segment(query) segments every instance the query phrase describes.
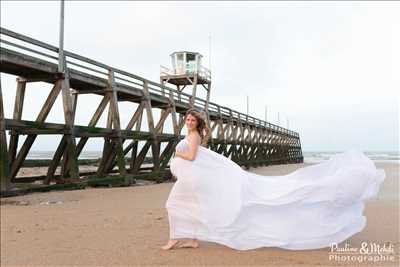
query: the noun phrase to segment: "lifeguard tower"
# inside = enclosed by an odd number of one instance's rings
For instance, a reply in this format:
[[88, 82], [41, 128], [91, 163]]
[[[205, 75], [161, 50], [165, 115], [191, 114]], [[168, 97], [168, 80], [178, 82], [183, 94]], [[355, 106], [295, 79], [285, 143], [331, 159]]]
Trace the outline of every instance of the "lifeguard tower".
[[160, 81], [163, 86], [167, 83], [172, 84], [176, 86], [178, 91], [182, 92], [186, 87], [192, 87], [192, 95], [190, 99], [190, 106], [193, 107], [195, 103], [194, 98], [196, 94], [197, 85], [201, 85], [205, 88], [207, 92], [205, 110], [208, 110], [208, 105], [210, 96], [211, 82], [211, 74], [210, 70], [202, 66], [202, 55], [196, 52], [182, 51], [178, 51], [180, 52], [175, 52], [170, 55], [172, 66], [172, 70], [161, 65], [160, 76]]

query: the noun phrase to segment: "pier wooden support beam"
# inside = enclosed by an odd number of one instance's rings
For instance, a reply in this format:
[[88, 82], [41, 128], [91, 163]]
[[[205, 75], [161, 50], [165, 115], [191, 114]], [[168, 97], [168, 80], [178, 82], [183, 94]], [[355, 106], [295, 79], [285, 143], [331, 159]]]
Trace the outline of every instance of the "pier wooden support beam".
[[5, 122], [4, 109], [2, 91], [1, 84], [1, 80], [0, 82], [0, 191], [6, 191], [10, 188], [11, 184], [10, 168], [9, 163], [9, 157], [7, 149], [7, 141], [5, 129]]
[[[102, 152], [102, 156], [97, 172], [97, 176], [101, 177], [105, 175], [106, 174], [106, 170], [105, 170], [108, 159], [111, 155], [112, 151], [112, 146], [113, 146], [111, 138], [107, 137], [104, 137], [104, 143]], [[112, 128], [113, 123], [112, 122], [113, 115], [112, 114], [111, 104], [110, 103], [108, 110], [107, 122], [106, 127], [108, 128]]]
[[192, 86], [192, 95], [190, 99], [190, 104], [189, 102], [190, 107], [193, 107], [195, 105], [195, 101], [197, 85], [198, 76], [196, 75], [195, 74], [192, 82], [191, 80]]
[[[63, 102], [64, 115], [66, 128], [69, 133], [65, 136], [67, 143], [64, 153], [63, 160], [62, 168], [61, 172], [63, 177], [67, 177], [68, 174], [72, 179], [79, 179], [79, 173], [78, 160], [76, 148], [76, 142], [74, 132], [73, 130], [74, 126], [75, 112], [77, 101], [77, 96], [75, 93], [72, 97], [70, 87], [69, 71], [65, 69], [65, 78], [61, 82], [62, 87], [61, 90]], [[66, 171], [69, 170], [69, 173]]]
[[[70, 87], [70, 77], [69, 70], [66, 69], [66, 62], [65, 58], [59, 62], [64, 63], [63, 72], [61, 78], [57, 80], [56, 84], [59, 84], [61, 91], [63, 106], [65, 125], [65, 132], [58, 146], [48, 169], [46, 177], [43, 182], [45, 184], [49, 184], [53, 177], [59, 163], [62, 158], [61, 173], [62, 178], [69, 177], [74, 180], [79, 180], [79, 175], [78, 156], [75, 137], [74, 125], [78, 94], [72, 94], [72, 91]], [[59, 56], [65, 57], [63, 54]]]
[[152, 155], [154, 167], [153, 166], [153, 171], [159, 171], [160, 167], [159, 154], [158, 145], [157, 130], [154, 125], [154, 121], [152, 112], [152, 108], [150, 95], [148, 87], [148, 84], [145, 80], [144, 84], [143, 89], [144, 98], [145, 96], [144, 104], [147, 116], [148, 125], [149, 131], [150, 132], [152, 137], [150, 141], [152, 149]]
[[45, 184], [50, 184], [51, 181], [54, 177], [55, 172], [58, 165], [62, 157], [64, 152], [67, 145], [67, 140], [66, 135], [64, 135], [61, 140], [58, 146], [51, 162], [48, 168], [46, 179], [42, 182]]
[[172, 91], [170, 91], [169, 97], [169, 101], [171, 108], [171, 116], [173, 128], [173, 132], [176, 137], [177, 140], [180, 133], [180, 125], [178, 124], [178, 120], [177, 116], [176, 107]]
[[[136, 124], [135, 129], [135, 130], [140, 131], [142, 123], [143, 114], [144, 106], [143, 102], [141, 102], [134, 115], [128, 125], [127, 128], [133, 128], [133, 125]], [[134, 140], [131, 142], [132, 146], [131, 158], [130, 169], [130, 174], [134, 168], [135, 163], [137, 159], [138, 153], [138, 145], [139, 141], [138, 140]], [[126, 154], [125, 152], [124, 150], [124, 154]]]
[[115, 82], [114, 71], [109, 69], [108, 76], [108, 94], [110, 101], [107, 123], [107, 127], [115, 130], [117, 137], [112, 139], [106, 138], [105, 139], [103, 154], [102, 160], [98, 169], [97, 174], [102, 177], [108, 170], [113, 163], [115, 154], [117, 158], [117, 163], [119, 170], [122, 175], [126, 174], [125, 160], [124, 155], [122, 143], [120, 118], [118, 104], [118, 100]]
[[[22, 81], [19, 79], [17, 79], [17, 87], [15, 99], [14, 108], [13, 119], [19, 121], [22, 119], [22, 115], [23, 107], [25, 92], [26, 85], [26, 81]], [[16, 155], [18, 146], [19, 134], [15, 131], [11, 130], [10, 133], [9, 156], [10, 162], [14, 162]]]

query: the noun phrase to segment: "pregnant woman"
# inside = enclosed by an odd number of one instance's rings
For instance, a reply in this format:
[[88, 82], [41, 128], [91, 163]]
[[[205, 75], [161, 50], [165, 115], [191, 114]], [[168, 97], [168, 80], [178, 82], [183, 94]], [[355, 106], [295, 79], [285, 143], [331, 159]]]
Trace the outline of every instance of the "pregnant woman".
[[[360, 151], [350, 150], [333, 156], [327, 161], [301, 168], [286, 175], [276, 176], [265, 176], [245, 171], [233, 161], [205, 147], [210, 133], [202, 114], [194, 109], [189, 109], [185, 115], [185, 121], [188, 132], [187, 136], [177, 144], [175, 156], [170, 163], [171, 172], [177, 179], [165, 204], [169, 220], [169, 242], [162, 249], [167, 250], [172, 248], [187, 247], [198, 248], [200, 240], [218, 243], [240, 251], [264, 247], [277, 247], [294, 250], [316, 249], [331, 246], [332, 243], [339, 243], [364, 229], [367, 220], [363, 213], [365, 201], [376, 196], [385, 177], [384, 169], [377, 169], [372, 161]], [[184, 238], [189, 240], [185, 242], [180, 241]]]

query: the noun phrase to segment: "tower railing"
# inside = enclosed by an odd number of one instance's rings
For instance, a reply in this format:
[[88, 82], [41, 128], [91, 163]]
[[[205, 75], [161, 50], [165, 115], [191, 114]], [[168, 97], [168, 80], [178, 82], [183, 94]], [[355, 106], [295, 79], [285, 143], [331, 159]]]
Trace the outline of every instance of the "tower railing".
[[169, 68], [162, 65], [160, 65], [160, 77], [165, 77], [177, 75], [187, 75], [196, 74], [201, 78], [207, 81], [211, 81], [211, 71], [207, 68], [203, 66], [199, 66], [201, 67], [197, 70], [192, 68], [186, 68], [186, 72], [178, 73], [177, 74], [175, 70]]

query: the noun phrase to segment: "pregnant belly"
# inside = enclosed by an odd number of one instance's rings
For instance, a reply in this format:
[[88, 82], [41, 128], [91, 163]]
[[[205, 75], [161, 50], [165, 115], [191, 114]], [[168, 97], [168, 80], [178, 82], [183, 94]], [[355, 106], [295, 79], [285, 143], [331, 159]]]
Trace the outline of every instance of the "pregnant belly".
[[176, 177], [178, 176], [178, 171], [181, 166], [180, 161], [181, 159], [178, 157], [174, 157], [171, 161], [170, 166], [170, 170], [172, 174]]
[[178, 178], [182, 178], [182, 176], [188, 176], [187, 174], [192, 172], [192, 161], [188, 161], [183, 159], [179, 157], [174, 157], [171, 161], [170, 166], [170, 170], [173, 175]]

